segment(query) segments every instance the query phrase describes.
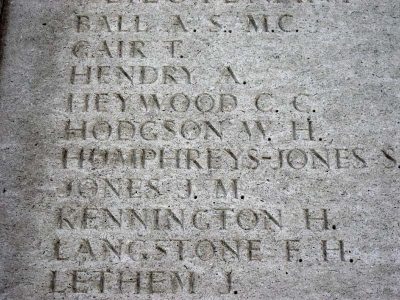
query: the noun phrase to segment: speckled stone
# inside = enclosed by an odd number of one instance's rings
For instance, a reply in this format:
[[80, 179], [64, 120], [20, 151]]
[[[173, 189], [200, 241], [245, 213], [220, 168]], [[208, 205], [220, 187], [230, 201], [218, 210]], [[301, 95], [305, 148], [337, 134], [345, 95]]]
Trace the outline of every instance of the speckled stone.
[[1, 196], [0, 206], [1, 238], [0, 299], [24, 300], [67, 299], [236, 299], [373, 300], [400, 299], [399, 179], [400, 165], [400, 1], [309, 0], [175, 0], [6, 0], [4, 4], [1, 29], [2, 44], [0, 76]]

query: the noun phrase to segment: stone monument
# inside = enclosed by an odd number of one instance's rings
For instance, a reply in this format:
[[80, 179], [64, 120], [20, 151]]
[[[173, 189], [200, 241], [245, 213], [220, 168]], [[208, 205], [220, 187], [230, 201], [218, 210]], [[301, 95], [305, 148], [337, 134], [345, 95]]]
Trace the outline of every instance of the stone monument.
[[400, 299], [400, 133], [400, 1], [319, 0], [5, 0], [2, 14], [0, 86], [1, 104], [1, 282], [0, 299], [122, 299], [306, 299]]

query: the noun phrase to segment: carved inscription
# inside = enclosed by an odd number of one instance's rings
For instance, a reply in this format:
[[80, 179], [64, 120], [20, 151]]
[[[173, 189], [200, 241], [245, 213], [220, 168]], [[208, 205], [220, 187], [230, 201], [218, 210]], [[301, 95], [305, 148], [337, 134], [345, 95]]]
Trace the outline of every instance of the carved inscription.
[[[286, 91], [270, 84], [268, 66], [263, 71], [257, 65], [258, 59], [267, 65], [258, 39], [295, 39], [298, 35], [309, 34], [317, 22], [312, 14], [307, 15], [300, 9], [321, 3], [346, 7], [351, 1], [301, 1], [259, 1], [223, 0], [231, 10], [213, 11], [213, 1], [98, 0], [82, 2], [66, 23], [71, 37], [64, 49], [67, 63], [61, 71], [68, 87], [60, 101], [58, 127], [59, 142], [55, 147], [54, 163], [63, 176], [55, 184], [56, 200], [48, 223], [55, 235], [49, 242], [52, 270], [48, 275], [49, 293], [98, 295], [197, 294], [204, 291], [211, 295], [236, 294], [242, 280], [236, 271], [241, 268], [258, 269], [267, 265], [293, 267], [317, 264], [342, 266], [357, 259], [342, 222], [340, 213], [326, 199], [319, 201], [301, 191], [288, 191], [291, 181], [320, 181], [327, 174], [335, 180], [342, 174], [360, 174], [373, 168], [380, 170], [397, 169], [400, 157], [393, 145], [383, 145], [379, 148], [344, 141], [333, 134], [334, 128], [324, 117], [328, 109], [320, 102], [328, 95], [307, 93], [313, 88], [305, 83], [300, 87], [285, 86]], [[196, 2], [204, 7], [201, 14], [182, 7]], [[170, 5], [171, 9], [162, 14], [151, 11], [159, 5]], [[233, 52], [224, 55], [224, 42], [235, 44]], [[280, 74], [285, 85], [292, 74], [287, 69]], [[256, 12], [251, 6], [265, 3], [265, 9]], [[146, 4], [143, 13], [134, 7]], [[279, 59], [278, 48], [271, 59]]]

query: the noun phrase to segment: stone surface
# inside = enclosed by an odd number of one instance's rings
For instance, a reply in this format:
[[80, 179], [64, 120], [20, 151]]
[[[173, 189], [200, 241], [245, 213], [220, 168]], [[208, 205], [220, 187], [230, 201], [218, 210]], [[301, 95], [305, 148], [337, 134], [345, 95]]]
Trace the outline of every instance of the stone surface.
[[398, 1], [325, 1], [209, 0], [159, 1], [6, 0], [2, 27], [1, 98], [1, 299], [365, 299], [399, 299], [399, 257], [400, 79], [400, 5]]

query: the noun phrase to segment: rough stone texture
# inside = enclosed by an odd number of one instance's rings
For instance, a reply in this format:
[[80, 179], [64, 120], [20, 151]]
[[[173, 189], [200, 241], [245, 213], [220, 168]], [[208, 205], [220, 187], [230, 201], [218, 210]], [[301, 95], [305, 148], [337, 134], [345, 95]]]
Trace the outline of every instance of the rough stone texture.
[[[308, 1], [264, 1], [226, 3], [222, 0], [146, 3], [137, 1], [108, 4], [104, 1], [8, 0], [2, 22], [1, 107], [1, 265], [0, 299], [361, 299], [399, 299], [399, 211], [400, 29], [398, 1]], [[83, 76], [72, 76], [74, 68], [81, 74], [88, 65], [92, 68], [90, 82], [86, 83]], [[146, 108], [140, 95], [157, 95], [160, 107], [149, 101]], [[165, 149], [165, 158], [174, 157], [179, 148], [180, 162], [165, 159], [160, 166], [160, 149]], [[86, 137], [67, 129], [81, 127], [86, 121]], [[150, 32], [116, 32], [135, 28], [151, 27]], [[170, 40], [181, 40], [172, 58]], [[154, 71], [139, 66], [157, 67], [158, 79], [153, 83]], [[191, 101], [187, 112], [183, 96], [175, 94], [186, 94]], [[133, 41], [141, 49], [145, 57], [128, 45]], [[117, 49], [119, 41], [124, 41], [121, 58]], [[188, 181], [192, 184], [189, 197], [185, 196]], [[83, 104], [85, 93], [89, 95], [87, 110]], [[232, 95], [237, 98], [237, 106], [232, 108]], [[140, 276], [140, 284], [128, 281]], [[260, 22], [267, 16], [268, 28]], [[220, 107], [221, 93], [226, 105]], [[230, 185], [236, 182], [237, 192]]]

